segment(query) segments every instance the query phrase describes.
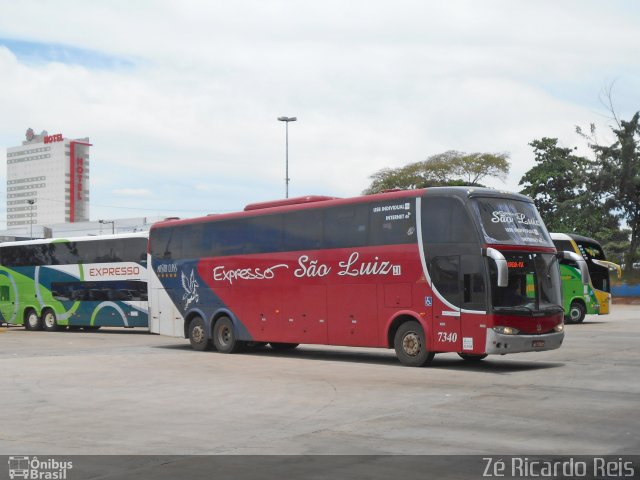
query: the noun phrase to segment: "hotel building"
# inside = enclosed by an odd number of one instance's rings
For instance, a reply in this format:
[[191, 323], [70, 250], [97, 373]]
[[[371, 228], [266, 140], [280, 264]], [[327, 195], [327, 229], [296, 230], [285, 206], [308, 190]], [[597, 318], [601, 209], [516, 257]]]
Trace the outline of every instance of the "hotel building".
[[69, 139], [60, 134], [50, 135], [45, 131], [38, 135], [30, 128], [26, 131], [26, 137], [21, 146], [7, 148], [7, 229], [31, 225], [89, 221], [89, 182], [90, 166], [89, 151], [90, 147], [89, 138]]

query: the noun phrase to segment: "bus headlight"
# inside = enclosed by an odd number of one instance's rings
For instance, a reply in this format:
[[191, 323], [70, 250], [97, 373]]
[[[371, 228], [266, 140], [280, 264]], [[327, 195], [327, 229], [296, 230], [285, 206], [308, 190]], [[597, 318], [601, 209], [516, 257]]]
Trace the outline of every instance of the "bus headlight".
[[564, 325], [563, 323], [559, 323], [561, 324], [557, 324], [554, 328], [554, 331], [557, 332], [563, 332], [564, 330]]
[[515, 335], [520, 333], [521, 332], [517, 329], [513, 327], [505, 326], [496, 326], [492, 329], [496, 332], [500, 334], [509, 335]]

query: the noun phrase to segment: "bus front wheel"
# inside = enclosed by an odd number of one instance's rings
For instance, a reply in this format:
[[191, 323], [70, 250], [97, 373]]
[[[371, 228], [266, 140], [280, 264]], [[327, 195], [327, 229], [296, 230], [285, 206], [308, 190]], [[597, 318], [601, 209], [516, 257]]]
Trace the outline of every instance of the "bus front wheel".
[[398, 328], [394, 337], [394, 347], [399, 361], [405, 365], [417, 367], [423, 366], [432, 360], [435, 354], [427, 350], [426, 337], [423, 329], [420, 323], [416, 321], [407, 321]]
[[241, 346], [241, 342], [237, 340], [232, 321], [229, 317], [223, 316], [216, 321], [213, 331], [213, 340], [215, 348], [222, 353], [233, 353], [239, 350]]
[[40, 319], [35, 311], [30, 309], [26, 314], [24, 323], [25, 329], [33, 331], [42, 330], [42, 320]]
[[59, 329], [56, 317], [54, 312], [49, 309], [44, 309], [42, 316], [42, 321], [44, 330], [49, 332], [56, 331]]
[[189, 325], [189, 338], [191, 346], [194, 350], [201, 351], [207, 350], [210, 346], [210, 342], [206, 334], [206, 328], [204, 320], [200, 316], [194, 317]]
[[575, 301], [571, 303], [570, 308], [568, 319], [568, 323], [581, 323], [585, 318], [586, 312], [586, 308], [581, 302]]

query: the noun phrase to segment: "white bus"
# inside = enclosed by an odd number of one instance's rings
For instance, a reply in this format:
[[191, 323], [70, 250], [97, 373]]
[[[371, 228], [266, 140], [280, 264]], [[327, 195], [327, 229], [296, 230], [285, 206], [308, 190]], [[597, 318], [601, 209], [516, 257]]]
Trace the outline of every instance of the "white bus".
[[148, 327], [148, 305], [146, 256], [148, 240], [148, 232], [58, 239], [48, 239], [0, 243], [0, 313], [7, 324], [24, 325], [27, 330], [42, 330], [52, 331], [62, 328], [81, 327], [88, 330], [105, 326]]

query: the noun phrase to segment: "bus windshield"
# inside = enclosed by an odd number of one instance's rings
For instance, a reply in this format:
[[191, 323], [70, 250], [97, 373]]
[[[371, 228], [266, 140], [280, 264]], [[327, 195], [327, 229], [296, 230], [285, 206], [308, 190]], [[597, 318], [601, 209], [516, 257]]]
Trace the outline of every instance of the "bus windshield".
[[554, 254], [513, 252], [502, 252], [507, 262], [509, 275], [507, 287], [497, 287], [497, 270], [494, 264], [490, 261], [490, 268], [492, 291], [491, 297], [494, 311], [528, 315], [537, 312], [551, 313], [556, 312], [562, 312], [562, 303], [560, 295], [560, 281], [557, 258]]
[[482, 197], [473, 199], [472, 205], [480, 221], [480, 226], [486, 243], [493, 244], [531, 245], [540, 246], [554, 246], [534, 204], [527, 202], [509, 198]]
[[587, 263], [593, 287], [606, 292], [610, 292], [609, 271], [607, 267], [597, 264], [592, 260], [606, 260], [606, 257], [602, 248], [598, 243], [577, 239], [575, 241], [581, 254]]

